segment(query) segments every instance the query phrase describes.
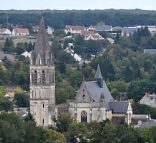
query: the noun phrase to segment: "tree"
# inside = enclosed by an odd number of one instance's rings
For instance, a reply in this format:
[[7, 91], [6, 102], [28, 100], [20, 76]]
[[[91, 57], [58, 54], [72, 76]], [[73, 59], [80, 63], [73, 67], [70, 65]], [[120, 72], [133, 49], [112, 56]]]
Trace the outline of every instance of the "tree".
[[13, 103], [7, 99], [1, 99], [0, 102], [0, 111], [6, 111], [6, 112], [14, 110], [13, 109]]
[[73, 121], [73, 120], [70, 114], [66, 113], [64, 114], [62, 114], [58, 116], [56, 122], [56, 126], [59, 132], [67, 132], [69, 128], [69, 126]]
[[6, 90], [4, 86], [0, 86], [0, 99], [4, 98], [5, 94], [6, 94]]
[[65, 139], [64, 135], [54, 130], [49, 129], [49, 130], [46, 131], [44, 135], [44, 143], [66, 143], [66, 139]]
[[16, 93], [14, 98], [15, 102], [15, 104], [19, 107], [29, 107], [29, 96], [27, 94], [23, 93]]
[[8, 52], [13, 52], [14, 50], [14, 43], [12, 39], [13, 38], [6, 38], [6, 42], [5, 40], [3, 51]]

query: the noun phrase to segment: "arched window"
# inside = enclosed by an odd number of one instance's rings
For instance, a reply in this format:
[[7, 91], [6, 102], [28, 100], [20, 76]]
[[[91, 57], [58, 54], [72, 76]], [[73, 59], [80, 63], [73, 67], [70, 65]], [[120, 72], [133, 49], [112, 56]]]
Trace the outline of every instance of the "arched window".
[[87, 122], [87, 112], [86, 111], [82, 111], [81, 114], [81, 122]]
[[46, 82], [45, 71], [42, 71], [42, 83], [45, 84]]
[[37, 84], [37, 71], [34, 71], [32, 78], [33, 83], [36, 84]]

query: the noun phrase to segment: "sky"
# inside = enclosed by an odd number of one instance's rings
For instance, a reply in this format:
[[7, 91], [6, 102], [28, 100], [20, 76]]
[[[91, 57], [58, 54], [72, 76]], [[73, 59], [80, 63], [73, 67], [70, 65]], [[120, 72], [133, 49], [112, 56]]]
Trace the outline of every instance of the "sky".
[[62, 10], [67, 9], [76, 9], [80, 10], [93, 9], [108, 9], [112, 8], [117, 9], [134, 9], [138, 8], [139, 9], [152, 10], [156, 10], [156, 0], [0, 0], [0, 10], [5, 10], [14, 9], [23, 10], [38, 9], [40, 10], [49, 9], [53, 10], [54, 9]]

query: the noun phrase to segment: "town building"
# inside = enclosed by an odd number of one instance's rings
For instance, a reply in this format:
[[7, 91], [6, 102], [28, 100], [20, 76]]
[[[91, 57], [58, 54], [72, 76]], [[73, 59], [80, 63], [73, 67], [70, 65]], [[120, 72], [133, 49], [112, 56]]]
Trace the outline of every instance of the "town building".
[[10, 30], [7, 28], [4, 28], [0, 29], [0, 34], [3, 35], [11, 35], [12, 34]]
[[12, 32], [12, 35], [15, 36], [26, 36], [30, 35], [29, 30], [30, 29], [24, 28], [14, 28]]
[[81, 32], [86, 30], [87, 29], [83, 26], [79, 26], [75, 25], [77, 26], [67, 25], [65, 27], [65, 31], [64, 29], [65, 33], [79, 34], [81, 34]]
[[56, 112], [55, 105], [55, 67], [51, 50], [49, 46], [47, 35], [45, 27], [44, 18], [42, 17], [40, 22], [39, 29], [39, 30], [35, 44], [34, 50], [33, 50], [31, 55], [30, 74], [30, 112], [38, 126], [48, 127], [49, 126], [54, 126], [54, 124], [53, 120]]
[[145, 93], [145, 94], [141, 100], [140, 99], [140, 104], [144, 104], [147, 105], [151, 107], [155, 107], [156, 109], [156, 94], [154, 93], [150, 94], [152, 93]]
[[144, 53], [152, 54], [156, 54], [156, 49], [144, 49]]

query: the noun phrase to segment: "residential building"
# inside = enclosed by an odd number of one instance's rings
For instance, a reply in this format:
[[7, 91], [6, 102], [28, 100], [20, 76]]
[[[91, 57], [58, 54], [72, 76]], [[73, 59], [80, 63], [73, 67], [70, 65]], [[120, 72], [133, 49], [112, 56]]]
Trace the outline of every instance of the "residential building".
[[47, 26], [46, 29], [47, 34], [52, 35], [54, 31], [54, 28], [53, 28], [49, 26]]
[[78, 26], [66, 25], [65, 28], [65, 33], [69, 33], [67, 32], [74, 34], [81, 34], [82, 30], [83, 31], [87, 29], [83, 26]]
[[155, 54], [156, 54], [156, 49], [144, 49], [144, 53]]
[[15, 36], [26, 36], [30, 35], [29, 30], [30, 29], [24, 28], [14, 28], [12, 32], [12, 35]]
[[[51, 26], [46, 26], [46, 32], [50, 35], [52, 35], [54, 31], [54, 28], [50, 27]], [[37, 24], [36, 26], [32, 26], [33, 30], [33, 32], [38, 32], [39, 30], [39, 26]]]
[[134, 34], [134, 32], [137, 32], [138, 28], [136, 27], [123, 27], [121, 32], [121, 36], [125, 36], [129, 37], [129, 36]]
[[7, 28], [3, 28], [1, 29], [0, 30], [0, 34], [3, 35], [11, 35], [11, 31]]
[[86, 35], [84, 36], [84, 40], [96, 40], [94, 41], [100, 40], [104, 40], [104, 39], [100, 34], [96, 33], [91, 33], [93, 34]]
[[154, 107], [156, 108], [156, 94], [154, 93], [150, 94], [152, 93], [145, 93], [145, 94], [141, 100], [140, 99], [140, 104], [144, 104], [149, 106]]
[[88, 29], [88, 31], [92, 31], [101, 32], [107, 32], [112, 31], [112, 26], [110, 25], [105, 25], [104, 23], [100, 23], [94, 26], [90, 26]]
[[30, 58], [31, 56], [31, 52], [26, 51], [21, 54], [21, 55], [27, 58]]

